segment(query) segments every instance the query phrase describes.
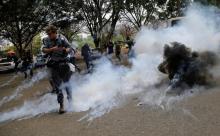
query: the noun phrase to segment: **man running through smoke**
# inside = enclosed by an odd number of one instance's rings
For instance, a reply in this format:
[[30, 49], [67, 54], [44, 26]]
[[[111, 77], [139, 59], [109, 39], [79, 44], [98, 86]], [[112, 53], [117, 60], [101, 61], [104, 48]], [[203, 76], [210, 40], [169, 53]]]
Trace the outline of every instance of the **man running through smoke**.
[[[49, 56], [49, 60], [47, 63], [48, 68], [50, 69], [51, 75], [51, 81], [54, 89], [57, 94], [57, 98], [58, 102], [60, 105], [59, 113], [61, 114], [65, 112], [64, 109], [64, 98], [61, 88], [60, 90], [60, 85], [63, 83], [68, 82], [69, 78], [70, 78], [72, 73], [69, 67], [68, 63], [66, 59], [67, 56], [70, 51], [71, 46], [70, 45], [66, 38], [63, 35], [57, 34], [57, 29], [55, 26], [51, 25], [46, 28], [47, 37], [43, 39], [43, 43], [42, 52], [48, 55]], [[70, 102], [71, 98], [71, 92], [69, 88], [67, 86], [66, 90], [67, 94], [67, 98]]]

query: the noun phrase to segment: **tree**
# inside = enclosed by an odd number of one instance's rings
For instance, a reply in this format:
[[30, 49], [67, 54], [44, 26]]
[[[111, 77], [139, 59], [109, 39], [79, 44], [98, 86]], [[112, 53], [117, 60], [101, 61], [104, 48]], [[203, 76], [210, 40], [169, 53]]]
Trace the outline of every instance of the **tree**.
[[74, 37], [75, 39], [78, 33], [79, 34], [85, 25], [83, 22], [81, 23], [73, 23], [69, 26], [68, 27], [60, 28], [60, 33], [64, 35], [68, 40], [73, 41]]
[[41, 0], [9, 0], [5, 1], [0, 1], [0, 35], [12, 42], [18, 52], [19, 56], [22, 56], [24, 50], [30, 46], [33, 39], [39, 32], [41, 32], [44, 27], [50, 23], [53, 23], [60, 20], [61, 19], [70, 19], [73, 15], [71, 14], [75, 12], [68, 13], [70, 12], [65, 12], [64, 7], [69, 4], [74, 4], [72, 3], [68, 3], [68, 1], [67, 0], [62, 2], [63, 1]]
[[[109, 30], [107, 39], [109, 40], [113, 38], [112, 37], [114, 33], [116, 25], [120, 18], [120, 14], [123, 10], [124, 8], [123, 4], [124, 6], [124, 1], [122, 0], [113, 0], [111, 1], [112, 5], [112, 11], [110, 25], [110, 30]], [[108, 40], [107, 42], [109, 42]]]
[[166, 5], [166, 0], [147, 0], [149, 1], [143, 0], [126, 0], [125, 3], [125, 7], [122, 13], [123, 19], [123, 21], [128, 22], [133, 25], [133, 27], [137, 30], [139, 30], [142, 26], [147, 25], [152, 21], [158, 19], [157, 17], [160, 9]]
[[79, 34], [85, 25], [85, 23], [83, 21], [82, 17], [78, 16], [78, 17], [66, 20], [61, 20], [54, 23], [54, 25], [55, 25], [59, 27], [59, 32], [65, 36], [68, 40], [72, 41], [75, 37], [78, 33]]
[[41, 34], [36, 35], [33, 39], [32, 44], [32, 52], [34, 55], [38, 55], [36, 54], [40, 53], [41, 45], [42, 44], [41, 39]]
[[[105, 38], [102, 38], [102, 34], [108, 32], [108, 38], [106, 39], [111, 39], [115, 29], [115, 27], [120, 17], [119, 15], [122, 8], [123, 2], [124, 1], [112, 0], [83, 0], [83, 3], [81, 11], [82, 11], [82, 15], [86, 23], [86, 25], [88, 29], [94, 40], [94, 42], [96, 46], [96, 48], [100, 47], [101, 40]], [[108, 29], [109, 27], [109, 30], [105, 30]]]
[[111, 9], [111, 7], [109, 3], [109, 0], [101, 0], [103, 1], [97, 0], [83, 0], [83, 3], [81, 11], [82, 11], [82, 15], [86, 23], [86, 25], [90, 33], [94, 40], [94, 42], [96, 46], [97, 49], [99, 46], [101, 36], [101, 32], [102, 30], [110, 20], [110, 17], [106, 16], [110, 13]]
[[147, 0], [149, 1], [143, 0], [126, 0], [125, 5], [124, 11], [122, 13], [122, 20], [131, 24], [132, 24], [135, 29], [138, 30], [143, 26], [152, 25], [160, 20], [164, 20], [175, 17], [182, 16], [186, 8], [192, 1], [193, 0]]
[[184, 13], [187, 7], [191, 2], [192, 4], [192, 0], [169, 0], [166, 6], [163, 10], [164, 12], [161, 13], [160, 16], [161, 19], [166, 19], [173, 18], [181, 16], [183, 16]]
[[[59, 17], [53, 22], [51, 23], [54, 25], [58, 27], [59, 28], [59, 32], [63, 34], [68, 40], [73, 40], [74, 36], [79, 33], [84, 26], [85, 24], [81, 21], [83, 21], [83, 17], [82, 17], [80, 12], [79, 9], [80, 9], [82, 5], [80, 0], [66, 0], [62, 1], [56, 1], [55, 3], [52, 1], [46, 4], [49, 5], [53, 5], [50, 7], [53, 7], [53, 11], [55, 11], [56, 15], [62, 15]], [[64, 14], [59, 14], [62, 13]]]
[[126, 24], [121, 24], [119, 29], [119, 33], [122, 35], [124, 40], [128, 37], [129, 37], [133, 36], [137, 31], [133, 28], [135, 27], [130, 26], [132, 25]]
[[1, 35], [5, 38], [12, 42], [16, 48], [20, 56], [22, 55], [23, 50], [29, 46], [34, 36], [41, 30], [42, 30], [45, 25], [46, 16], [44, 14], [45, 10], [40, 7], [37, 8], [38, 4], [33, 0], [28, 1], [26, 0], [22, 0], [20, 1], [16, 0], [12, 0], [5, 3], [1, 2], [0, 15], [1, 13], [0, 23]]

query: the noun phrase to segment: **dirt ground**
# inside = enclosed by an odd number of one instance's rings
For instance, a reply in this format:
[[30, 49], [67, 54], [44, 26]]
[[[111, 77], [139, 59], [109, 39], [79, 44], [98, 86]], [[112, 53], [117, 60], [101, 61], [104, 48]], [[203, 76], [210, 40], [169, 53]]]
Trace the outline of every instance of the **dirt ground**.
[[[220, 89], [217, 87], [211, 89], [210, 89], [201, 94], [188, 99], [181, 102], [175, 109], [167, 111], [159, 108], [153, 108], [145, 105], [137, 106], [137, 101], [135, 99], [123, 107], [115, 109], [101, 117], [96, 119], [91, 122], [83, 121], [77, 121], [86, 114], [85, 112], [79, 113], [68, 113], [60, 115], [55, 112], [28, 119], [17, 120], [4, 123], [0, 123], [0, 136], [220, 136]], [[22, 91], [22, 96], [12, 101], [2, 105], [0, 109], [0, 112], [6, 111], [21, 104], [26, 100], [34, 98], [37, 94], [46, 92], [49, 87], [48, 79], [43, 79], [32, 87]], [[9, 96], [23, 80], [23, 76], [19, 76], [9, 84], [0, 88], [0, 100], [5, 96]], [[0, 74], [0, 83], [2, 84], [10, 79], [15, 74]]]

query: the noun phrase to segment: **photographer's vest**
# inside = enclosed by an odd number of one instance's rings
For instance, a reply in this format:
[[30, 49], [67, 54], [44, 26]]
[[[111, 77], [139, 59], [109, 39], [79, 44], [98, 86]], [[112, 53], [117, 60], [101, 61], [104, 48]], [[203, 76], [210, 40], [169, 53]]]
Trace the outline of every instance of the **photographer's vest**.
[[[67, 45], [65, 43], [65, 39], [60, 35], [59, 34], [55, 40], [52, 40], [48, 38], [48, 37], [44, 39], [43, 40], [43, 44], [46, 46], [43, 48], [51, 48], [56, 46], [61, 47], [63, 47], [68, 48], [66, 47]], [[67, 56], [67, 53], [62, 50], [60, 51], [53, 51], [53, 52], [49, 54], [50, 58], [50, 60], [57, 62], [65, 61]]]

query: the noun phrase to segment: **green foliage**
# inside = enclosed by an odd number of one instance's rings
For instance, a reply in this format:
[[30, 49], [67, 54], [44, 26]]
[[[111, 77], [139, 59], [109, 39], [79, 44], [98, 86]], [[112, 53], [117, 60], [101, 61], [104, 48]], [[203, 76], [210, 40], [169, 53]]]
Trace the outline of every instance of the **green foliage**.
[[159, 20], [166, 20], [172, 18], [183, 16], [184, 16], [185, 11], [186, 11], [188, 6], [192, 3], [192, 0], [169, 0], [166, 4], [166, 6], [162, 7], [162, 11], [158, 12], [159, 14], [158, 13]]
[[[69, 0], [65, 1], [43, 0], [5, 0], [4, 2], [0, 1], [0, 36], [8, 40], [13, 43], [20, 56], [21, 56], [25, 49], [30, 49], [30, 45], [33, 45], [32, 50], [34, 54], [40, 53], [41, 42], [39, 33], [49, 24], [55, 24], [70, 42], [80, 31], [85, 25], [89, 31], [91, 35], [90, 37], [84, 39], [78, 36], [75, 38], [78, 43], [80, 48], [83, 44], [88, 43], [91, 47], [95, 47], [93, 37], [97, 48], [105, 44], [113, 38], [113, 41], [124, 41], [123, 37], [120, 35], [114, 35], [115, 28], [119, 19], [131, 24], [138, 31], [143, 25], [147, 25], [153, 23], [159, 19], [165, 19], [180, 16], [183, 12], [183, 11], [191, 0]], [[202, 0], [210, 3], [217, 4], [217, 0]]]
[[92, 48], [95, 48], [95, 45], [93, 41], [93, 38], [90, 36], [86, 38], [82, 38], [79, 36], [78, 35], [75, 39], [76, 43], [77, 42], [79, 50], [85, 43], [90, 44], [88, 45]]
[[124, 41], [125, 40], [123, 36], [120, 34], [116, 35], [113, 36], [113, 41], [116, 41], [114, 42], [119, 41]]
[[4, 51], [0, 51], [0, 59], [2, 57], [6, 57], [7, 56], [7, 52], [10, 51], [15, 51], [17, 55], [17, 53], [16, 50], [14, 46], [11, 46], [7, 47]]
[[46, 6], [43, 6], [40, 1], [30, 0], [9, 0], [11, 1], [7, 1], [0, 6], [0, 17], [1, 15], [0, 22], [0, 35], [4, 37], [3, 38], [7, 39], [14, 44], [14, 45], [20, 56], [22, 56], [22, 54], [26, 48], [31, 45], [32, 40], [34, 36], [40, 32], [46, 25], [48, 21], [47, 16], [48, 16], [50, 12], [46, 9]]
[[[7, 39], [14, 44], [19, 54], [21, 57], [25, 49], [30, 48], [31, 43], [34, 37], [43, 30], [43, 28], [49, 24], [53, 24], [58, 21], [62, 21], [67, 20], [67, 23], [77, 12], [79, 8], [78, 3], [79, 5], [79, 1], [75, 0], [69, 1], [64, 1], [44, 0], [5, 0], [4, 2], [0, 1], [0, 36], [1, 36], [5, 39]], [[71, 9], [67, 7], [70, 7], [71, 4]], [[71, 10], [71, 15], [70, 13]]]
[[16, 48], [13, 46], [9, 46], [6, 50], [6, 52], [9, 51], [16, 51]]
[[35, 55], [41, 52], [41, 49], [40, 51], [41, 47], [41, 42], [42, 44], [41, 39], [41, 37], [39, 33], [38, 35], [37, 35], [33, 38], [32, 47], [32, 53]]

